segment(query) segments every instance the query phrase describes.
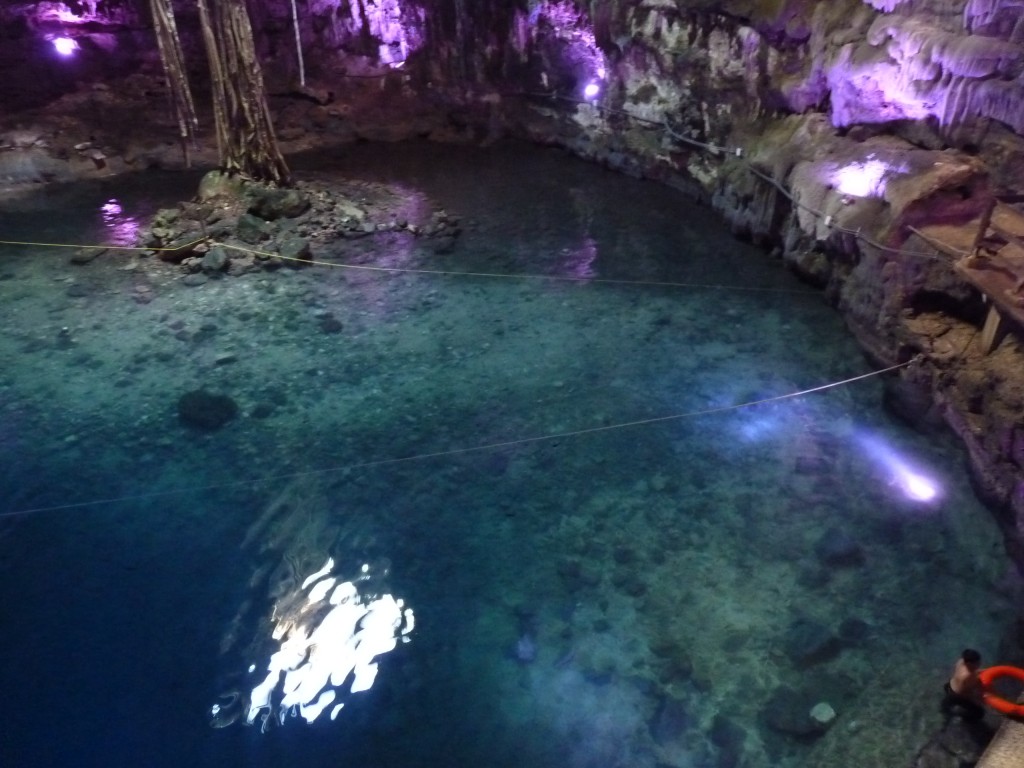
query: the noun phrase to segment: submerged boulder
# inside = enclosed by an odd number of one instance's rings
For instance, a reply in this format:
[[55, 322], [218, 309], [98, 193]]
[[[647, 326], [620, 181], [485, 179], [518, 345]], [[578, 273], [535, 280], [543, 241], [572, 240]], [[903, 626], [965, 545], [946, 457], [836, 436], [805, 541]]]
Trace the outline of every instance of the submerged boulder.
[[218, 429], [226, 424], [238, 415], [239, 409], [235, 401], [228, 396], [212, 393], [206, 390], [201, 389], [188, 392], [178, 400], [178, 412], [180, 421], [187, 426], [210, 431]]
[[816, 555], [823, 564], [835, 567], [845, 567], [862, 565], [864, 561], [864, 553], [859, 543], [844, 531], [836, 527], [832, 527], [827, 530], [818, 541], [815, 547]]
[[785, 652], [796, 667], [805, 668], [834, 658], [841, 651], [841, 641], [828, 627], [814, 620], [802, 618], [792, 623], [785, 636]]
[[811, 714], [817, 704], [817, 699], [809, 694], [797, 691], [787, 686], [782, 686], [772, 694], [763, 711], [764, 722], [772, 730], [790, 737], [802, 740], [812, 739], [821, 735], [826, 729]]

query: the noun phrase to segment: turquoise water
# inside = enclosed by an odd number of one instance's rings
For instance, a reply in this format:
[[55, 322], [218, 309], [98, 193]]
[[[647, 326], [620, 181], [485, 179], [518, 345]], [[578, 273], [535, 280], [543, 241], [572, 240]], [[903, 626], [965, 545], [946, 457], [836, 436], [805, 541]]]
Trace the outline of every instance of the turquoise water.
[[[301, 177], [343, 181], [353, 198], [384, 199], [392, 214], [412, 220], [444, 208], [464, 229], [452, 249], [396, 231], [319, 246], [314, 255], [334, 265], [252, 274], [185, 287], [179, 270], [122, 252], [72, 266], [64, 250], [2, 245], [0, 274], [0, 509], [1, 690], [9, 697], [0, 761], [11, 766], [457, 766], [819, 766], [904, 764], [939, 723], [938, 691], [958, 650], [972, 644], [991, 658], [1008, 612], [1001, 544], [987, 512], [973, 498], [954, 443], [909, 431], [882, 412], [879, 377], [738, 410], [724, 409], [870, 373], [839, 319], [822, 299], [762, 253], [730, 238], [711, 213], [665, 188], [617, 176], [550, 150], [513, 146], [474, 150], [413, 145], [358, 147], [295, 161]], [[269, 717], [212, 729], [213, 705], [236, 709], [266, 673], [275, 623], [299, 616], [310, 628], [326, 618], [306, 607], [302, 582], [331, 556], [338, 583], [353, 581], [366, 601], [393, 594], [411, 611], [368, 691], [336, 685], [336, 718]], [[0, 215], [2, 238], [51, 242], [124, 242], [154, 209], [192, 194], [197, 176], [147, 175], [6, 202]], [[178, 397], [198, 387], [232, 396], [241, 415], [212, 434], [189, 430], [177, 418]], [[799, 712], [826, 701], [838, 714], [828, 731], [800, 738], [778, 731], [778, 714], [794, 696]], [[934, 479], [941, 495], [929, 503], [908, 499], [900, 463]], [[845, 554], [830, 562], [821, 539], [839, 542]], [[352, 265], [430, 272], [375, 272]]]

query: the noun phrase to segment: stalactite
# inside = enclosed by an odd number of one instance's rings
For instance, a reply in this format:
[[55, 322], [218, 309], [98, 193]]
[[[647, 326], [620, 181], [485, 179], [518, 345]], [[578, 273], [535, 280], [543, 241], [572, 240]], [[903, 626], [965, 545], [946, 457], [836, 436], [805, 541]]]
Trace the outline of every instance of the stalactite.
[[983, 27], [990, 23], [1002, 8], [1003, 3], [999, 0], [968, 0], [964, 9], [964, 28], [968, 31], [973, 31], [979, 27]]

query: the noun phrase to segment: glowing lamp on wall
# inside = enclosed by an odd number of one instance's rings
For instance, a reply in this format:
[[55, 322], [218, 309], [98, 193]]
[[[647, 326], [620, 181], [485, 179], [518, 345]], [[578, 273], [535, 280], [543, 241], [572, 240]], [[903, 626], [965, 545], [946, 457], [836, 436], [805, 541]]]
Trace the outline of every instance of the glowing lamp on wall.
[[61, 56], [71, 56], [79, 47], [77, 42], [70, 38], [66, 37], [58, 37], [52, 40], [55, 49]]
[[592, 100], [596, 98], [600, 92], [600, 84], [595, 81], [590, 81], [584, 88], [583, 95], [586, 100]]
[[858, 197], [868, 197], [878, 193], [886, 169], [883, 164], [873, 159], [864, 163], [855, 163], [840, 169], [835, 178], [837, 188], [841, 193]]
[[880, 197], [884, 195], [888, 179], [895, 174], [900, 174], [906, 172], [906, 167], [883, 162], [872, 154], [867, 156], [863, 162], [854, 162], [838, 169], [832, 174], [831, 181], [840, 193], [855, 197]]

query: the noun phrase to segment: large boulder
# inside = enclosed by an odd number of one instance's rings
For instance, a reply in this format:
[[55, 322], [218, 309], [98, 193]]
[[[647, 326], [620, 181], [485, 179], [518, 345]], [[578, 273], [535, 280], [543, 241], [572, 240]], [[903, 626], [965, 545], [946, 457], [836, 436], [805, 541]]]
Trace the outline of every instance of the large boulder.
[[793, 622], [785, 634], [785, 653], [797, 667], [804, 668], [827, 661], [835, 657], [841, 649], [841, 643], [838, 637], [827, 627], [819, 622], [810, 619], [802, 618]]
[[682, 701], [672, 696], [665, 696], [661, 701], [650, 724], [651, 736], [658, 745], [666, 746], [683, 741], [691, 730], [695, 728], [697, 720]]
[[212, 393], [206, 390], [201, 389], [188, 392], [178, 400], [178, 412], [180, 421], [185, 425], [201, 430], [212, 431], [220, 428], [236, 417], [239, 411], [238, 406], [233, 399], [225, 395]]
[[763, 711], [764, 722], [771, 730], [799, 740], [808, 740], [816, 738], [827, 729], [811, 715], [818, 702], [816, 698], [804, 692], [799, 692], [787, 686], [782, 686], [772, 694]]
[[864, 564], [864, 553], [859, 543], [843, 530], [836, 527], [830, 527], [820, 538], [815, 547], [816, 555], [824, 565], [835, 567], [855, 566]]
[[302, 215], [310, 206], [310, 201], [307, 196], [295, 189], [282, 189], [269, 187], [258, 184], [250, 184], [245, 191], [249, 202], [248, 207], [248, 212], [265, 220], [271, 221], [281, 218], [292, 218]]

